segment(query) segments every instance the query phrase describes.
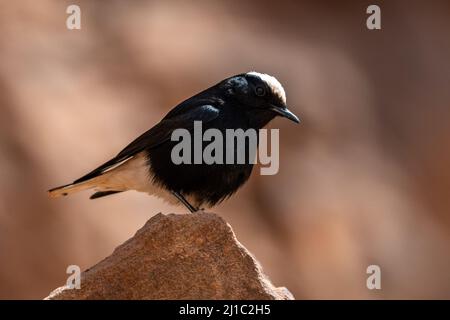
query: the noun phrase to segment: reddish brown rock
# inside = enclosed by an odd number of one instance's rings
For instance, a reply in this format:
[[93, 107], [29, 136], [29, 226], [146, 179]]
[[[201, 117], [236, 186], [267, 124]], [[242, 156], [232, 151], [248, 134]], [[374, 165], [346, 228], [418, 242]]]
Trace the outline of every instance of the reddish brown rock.
[[237, 240], [229, 224], [216, 214], [201, 212], [200, 213], [179, 215], [175, 214], [164, 215], [159, 214], [150, 219], [133, 237], [115, 249], [111, 255], [81, 274], [81, 289], [72, 289], [61, 287], [53, 291], [46, 299], [294, 299], [286, 288], [275, 288], [262, 272], [260, 265], [250, 253]]

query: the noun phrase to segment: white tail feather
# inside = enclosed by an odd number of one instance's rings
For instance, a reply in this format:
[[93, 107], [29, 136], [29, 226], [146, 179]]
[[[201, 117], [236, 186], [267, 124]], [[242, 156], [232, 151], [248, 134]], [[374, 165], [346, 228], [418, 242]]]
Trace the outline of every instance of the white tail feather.
[[77, 192], [88, 189], [93, 188], [96, 186], [96, 181], [95, 183], [96, 178], [93, 178], [93, 179], [75, 184], [71, 184], [55, 188], [48, 191], [49, 196], [53, 198], [64, 196]]
[[50, 197], [56, 197], [65, 196], [80, 191], [94, 188], [98, 191], [124, 191], [132, 189], [147, 192], [151, 190], [151, 181], [149, 177], [148, 166], [146, 157], [144, 153], [139, 153], [134, 156], [127, 159], [107, 169], [100, 175], [86, 181], [74, 184], [71, 184], [55, 188], [48, 191]]

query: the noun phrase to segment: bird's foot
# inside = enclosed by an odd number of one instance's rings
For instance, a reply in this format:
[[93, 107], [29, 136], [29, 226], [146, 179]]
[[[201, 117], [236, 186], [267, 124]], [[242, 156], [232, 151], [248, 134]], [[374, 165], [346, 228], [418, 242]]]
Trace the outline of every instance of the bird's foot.
[[190, 213], [194, 213], [198, 211], [199, 209], [191, 205], [180, 193], [173, 191], [172, 192], [172, 193], [181, 203], [187, 207], [190, 212]]

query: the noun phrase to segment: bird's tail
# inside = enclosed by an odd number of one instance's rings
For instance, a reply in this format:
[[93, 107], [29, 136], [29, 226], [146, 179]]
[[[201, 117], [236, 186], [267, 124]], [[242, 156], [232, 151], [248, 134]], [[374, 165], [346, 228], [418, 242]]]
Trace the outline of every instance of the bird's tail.
[[89, 180], [78, 183], [73, 183], [66, 185], [65, 185], [48, 190], [48, 193], [50, 197], [59, 197], [64, 196], [84, 190], [90, 189], [95, 187], [95, 178]]
[[95, 199], [104, 196], [132, 189], [140, 191], [147, 188], [148, 182], [148, 161], [145, 155], [141, 153], [127, 159], [117, 164], [110, 165], [104, 169], [100, 167], [102, 170], [97, 169], [93, 171], [94, 175], [91, 173], [81, 178], [70, 184], [54, 188], [49, 190], [48, 193], [50, 197], [59, 197], [69, 195], [81, 191], [89, 189], [95, 189], [96, 193], [90, 199]]

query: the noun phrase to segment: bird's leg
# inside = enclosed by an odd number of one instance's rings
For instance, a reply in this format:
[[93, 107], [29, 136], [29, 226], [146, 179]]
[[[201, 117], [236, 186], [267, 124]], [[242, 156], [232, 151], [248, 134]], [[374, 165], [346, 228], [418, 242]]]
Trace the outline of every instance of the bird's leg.
[[173, 191], [171, 191], [174, 196], [189, 209], [191, 213], [198, 211], [198, 209], [197, 209], [190, 204], [180, 193]]

